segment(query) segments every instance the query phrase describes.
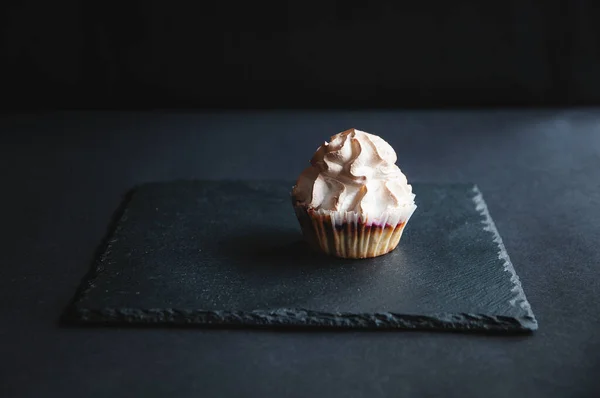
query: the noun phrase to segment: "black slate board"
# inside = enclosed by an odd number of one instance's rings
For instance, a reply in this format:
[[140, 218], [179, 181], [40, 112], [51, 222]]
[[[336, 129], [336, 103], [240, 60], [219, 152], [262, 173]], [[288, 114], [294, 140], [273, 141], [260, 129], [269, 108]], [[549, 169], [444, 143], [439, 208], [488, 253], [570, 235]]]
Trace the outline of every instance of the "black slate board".
[[65, 314], [64, 321], [73, 324], [240, 326], [365, 328], [370, 329], [423, 329], [504, 332], [525, 332], [537, 329], [537, 323], [480, 192], [475, 185], [460, 184], [452, 185], [413, 184], [418, 208], [408, 225], [398, 248], [388, 255], [368, 260], [344, 260], [312, 252], [303, 241], [289, 198], [290, 182], [221, 182], [181, 181], [166, 183], [151, 183], [139, 187], [128, 197], [118, 222], [106, 241], [91, 271]]

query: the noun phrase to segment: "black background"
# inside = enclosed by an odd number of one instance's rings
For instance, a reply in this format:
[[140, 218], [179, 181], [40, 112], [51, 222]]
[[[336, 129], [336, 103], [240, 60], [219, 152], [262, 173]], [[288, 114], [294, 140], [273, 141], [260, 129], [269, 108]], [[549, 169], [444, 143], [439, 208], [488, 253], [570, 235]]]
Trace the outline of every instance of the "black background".
[[600, 7], [595, 0], [426, 1], [289, 1], [245, 2], [228, 0], [211, 2], [32, 0], [2, 2], [0, 9], [2, 28], [0, 95], [11, 108], [96, 108], [297, 107], [301, 108], [494, 106], [575, 105], [600, 103]]

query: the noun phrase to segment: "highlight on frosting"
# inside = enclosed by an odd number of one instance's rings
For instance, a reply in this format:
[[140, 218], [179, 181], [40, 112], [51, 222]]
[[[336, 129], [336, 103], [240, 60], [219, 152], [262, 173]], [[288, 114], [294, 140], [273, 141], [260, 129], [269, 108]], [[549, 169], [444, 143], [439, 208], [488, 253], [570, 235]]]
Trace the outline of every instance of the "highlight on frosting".
[[380, 137], [355, 129], [350, 129], [330, 137], [330, 142], [326, 142], [318, 148], [311, 160], [311, 165], [302, 172], [292, 192], [294, 199], [302, 204], [318, 210], [349, 211], [366, 214], [375, 214], [414, 205], [414, 195], [406, 177], [396, 165], [397, 156], [393, 148]]

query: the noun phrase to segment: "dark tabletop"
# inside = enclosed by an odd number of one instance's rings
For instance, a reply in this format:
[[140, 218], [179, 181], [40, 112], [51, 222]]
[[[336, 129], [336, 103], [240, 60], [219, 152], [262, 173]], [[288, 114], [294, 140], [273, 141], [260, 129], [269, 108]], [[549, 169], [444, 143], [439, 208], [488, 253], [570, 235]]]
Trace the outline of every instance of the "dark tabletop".
[[[0, 397], [84, 396], [89, 397], [174, 396], [178, 397], [305, 396], [351, 397], [468, 396], [586, 397], [600, 391], [600, 338], [596, 336], [600, 321], [600, 110], [559, 111], [311, 112], [159, 114], [129, 113], [61, 113], [30, 116], [4, 116], [0, 121], [0, 161], [2, 220], [0, 276]], [[382, 136], [398, 151], [399, 165], [412, 182], [474, 182], [479, 185], [538, 320], [540, 329], [532, 335], [511, 337], [419, 332], [302, 332], [176, 329], [68, 329], [57, 326], [59, 317], [88, 268], [112, 214], [126, 190], [141, 182], [197, 178], [220, 179], [295, 179], [317, 147], [326, 137], [353, 126]]]

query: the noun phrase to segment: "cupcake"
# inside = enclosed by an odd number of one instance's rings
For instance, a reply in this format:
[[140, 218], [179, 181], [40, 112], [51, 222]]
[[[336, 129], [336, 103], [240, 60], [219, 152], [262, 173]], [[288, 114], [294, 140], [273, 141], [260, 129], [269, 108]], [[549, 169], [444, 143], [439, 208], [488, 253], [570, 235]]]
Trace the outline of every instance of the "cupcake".
[[415, 210], [414, 195], [406, 177], [395, 164], [397, 157], [395, 151], [388, 143], [378, 136], [354, 129], [350, 129], [335, 135], [319, 147], [310, 161], [311, 165], [302, 172], [292, 190], [292, 202], [304, 236], [311, 245], [327, 254], [347, 258], [367, 258], [383, 255], [395, 249], [399, 242], [406, 225]]

